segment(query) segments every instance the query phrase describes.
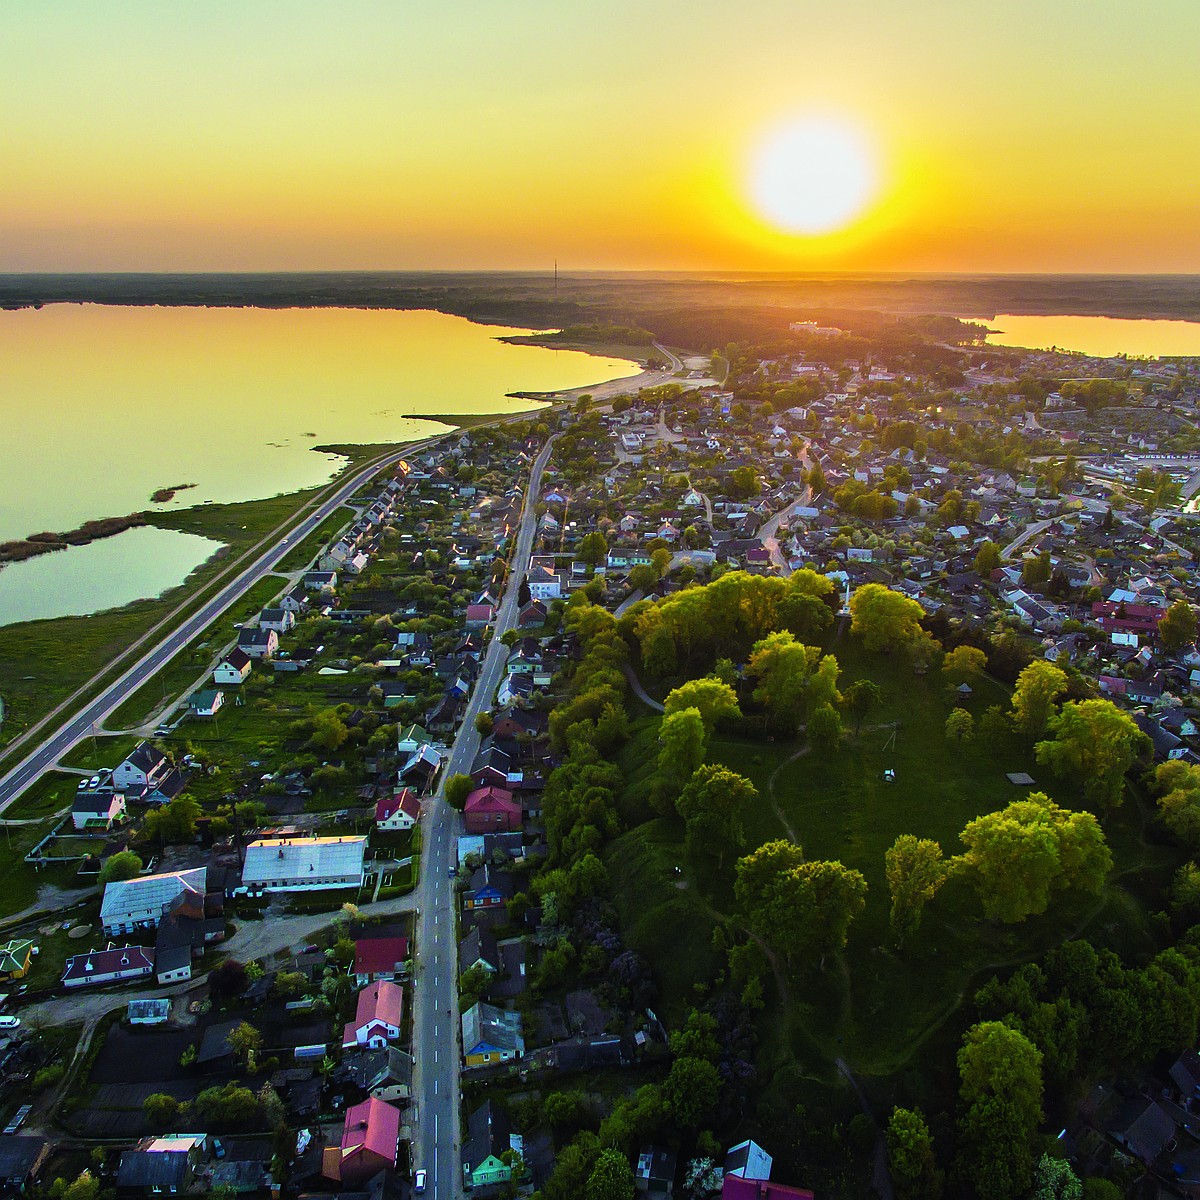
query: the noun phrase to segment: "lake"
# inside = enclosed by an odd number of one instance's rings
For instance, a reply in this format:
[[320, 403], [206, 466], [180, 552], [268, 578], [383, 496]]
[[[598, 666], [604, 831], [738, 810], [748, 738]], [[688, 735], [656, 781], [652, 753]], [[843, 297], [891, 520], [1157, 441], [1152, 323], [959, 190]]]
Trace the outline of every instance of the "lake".
[[1184, 356], [1200, 356], [1200, 322], [1176, 320], [1144, 320], [1089, 316], [1037, 316], [1002, 314], [992, 318], [971, 318], [986, 323], [994, 331], [988, 335], [987, 344], [1038, 349], [1059, 348], [1099, 357], [1113, 357], [1124, 355], [1141, 358]]
[[[495, 413], [530, 409], [531, 402], [507, 398], [510, 392], [553, 392], [638, 373], [630, 361], [500, 342], [498, 338], [532, 330], [482, 325], [436, 312], [356, 309], [173, 308], [62, 304], [0, 313], [0, 432], [6, 452], [0, 479], [0, 541], [75, 528], [84, 521], [141, 510], [249, 500], [319, 486], [334, 477], [345, 459], [313, 450], [314, 446], [414, 441], [446, 428], [421, 416]], [[0, 569], [0, 622], [62, 612], [86, 612], [158, 593], [182, 580], [212, 550], [138, 530], [108, 540], [120, 547], [95, 543]], [[155, 489], [193, 483], [164, 506], [150, 503]], [[122, 580], [102, 585], [86, 577], [90, 573], [118, 570]]]

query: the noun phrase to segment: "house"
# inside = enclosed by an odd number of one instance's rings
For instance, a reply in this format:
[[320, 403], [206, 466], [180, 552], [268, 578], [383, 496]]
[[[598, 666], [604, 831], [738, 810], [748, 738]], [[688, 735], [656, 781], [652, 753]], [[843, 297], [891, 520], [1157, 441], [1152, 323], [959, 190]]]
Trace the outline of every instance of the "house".
[[203, 689], [192, 694], [188, 700], [189, 713], [193, 716], [199, 718], [212, 718], [223, 705], [224, 701], [224, 693], [216, 689]]
[[106, 831], [125, 819], [127, 814], [125, 795], [114, 790], [110, 784], [96, 788], [81, 787], [77, 790], [72, 805], [72, 819], [75, 831], [96, 830]]
[[257, 628], [244, 628], [239, 632], [238, 645], [251, 659], [271, 659], [277, 651], [279, 643], [278, 636], [275, 630], [265, 630]]
[[424, 744], [412, 753], [398, 772], [399, 782], [416, 785], [422, 793], [430, 791], [441, 767], [441, 755], [432, 745]]
[[410, 724], [399, 730], [397, 740], [397, 752], [410, 755], [418, 750], [423, 746], [431, 742], [430, 734], [421, 726], [417, 724]]
[[472, 834], [480, 834], [493, 831], [512, 832], [519, 831], [522, 823], [522, 807], [514, 801], [512, 792], [497, 786], [484, 786], [471, 792], [464, 803], [463, 818], [466, 831]]
[[50, 1154], [51, 1144], [47, 1139], [34, 1135], [0, 1135], [0, 1189], [6, 1194], [23, 1194], [37, 1181], [37, 1176]]
[[371, 1097], [350, 1109], [346, 1113], [340, 1145], [325, 1148], [322, 1157], [322, 1174], [326, 1179], [353, 1187], [361, 1186], [385, 1169], [394, 1170], [397, 1164], [401, 1116], [400, 1110], [384, 1101]]
[[535, 600], [544, 601], [559, 599], [562, 593], [561, 577], [544, 567], [538, 567], [530, 570], [526, 578], [531, 599]]
[[636, 1189], [649, 1195], [670, 1197], [672, 1195], [678, 1164], [677, 1153], [663, 1146], [654, 1145], [644, 1148], [639, 1154], [634, 1173], [634, 1183]]
[[735, 1175], [725, 1175], [720, 1200], [814, 1200], [814, 1192], [770, 1181], [745, 1178]]
[[379, 799], [376, 804], [375, 817], [376, 827], [382, 830], [395, 831], [403, 831], [411, 829], [421, 817], [421, 805], [416, 793], [409, 788], [399, 788]]
[[403, 990], [399, 984], [386, 980], [376, 980], [359, 992], [355, 1018], [345, 1026], [342, 1047], [366, 1046], [379, 1050], [400, 1036], [403, 1001]]
[[747, 1140], [732, 1147], [726, 1154], [723, 1169], [725, 1175], [734, 1175], [754, 1180], [769, 1180], [773, 1163], [772, 1155], [767, 1154], [755, 1141]]
[[337, 572], [332, 570], [327, 571], [319, 570], [307, 572], [302, 578], [302, 584], [305, 589], [312, 591], [332, 592], [336, 589], [338, 580]]
[[308, 607], [309, 600], [303, 585], [298, 583], [294, 588], [285, 595], [279, 602], [280, 607], [294, 614], [298, 615]]
[[523, 628], [544, 625], [547, 614], [547, 606], [540, 600], [531, 599], [528, 603], [521, 607], [518, 614], [518, 626]]
[[355, 942], [355, 955], [352, 973], [360, 987], [379, 980], [394, 980], [404, 972], [404, 967], [409, 955], [408, 939], [402, 936], [390, 937], [358, 938]]
[[251, 672], [252, 668], [252, 659], [242, 650], [235, 646], [213, 670], [213, 682], [218, 685], [237, 686], [244, 682]]
[[364, 861], [368, 838], [361, 836], [262, 839], [246, 847], [241, 887], [249, 893], [303, 891], [361, 887], [364, 877]]
[[461, 940], [459, 947], [459, 966], [460, 976], [476, 968], [485, 972], [487, 976], [492, 977], [498, 973], [500, 965], [500, 957], [495, 938], [489, 930], [476, 926]]
[[392, 1103], [407, 1103], [411, 1097], [413, 1059], [411, 1055], [391, 1045], [381, 1050], [358, 1049], [343, 1056], [343, 1076], [374, 1097]]
[[178, 1195], [192, 1190], [205, 1158], [208, 1144], [206, 1133], [175, 1134], [143, 1139], [136, 1148], [122, 1153], [117, 1172], [118, 1193], [138, 1195]]
[[186, 945], [173, 945], [160, 950], [156, 948], [155, 959], [155, 977], [160, 986], [189, 980], [192, 975], [192, 949]]
[[272, 630], [279, 634], [288, 633], [295, 625], [296, 621], [294, 612], [282, 607], [270, 607], [262, 610], [258, 619], [258, 628], [262, 630]]
[[1121, 1147], [1147, 1165], [1152, 1164], [1174, 1140], [1178, 1131], [1176, 1121], [1161, 1102], [1136, 1095], [1122, 1105], [1108, 1125], [1107, 1131]]
[[153, 950], [135, 946], [109, 947], [101, 951], [93, 951], [67, 958], [61, 982], [67, 988], [102, 985], [106, 983], [144, 978], [152, 973], [154, 965]]
[[509, 1120], [503, 1109], [488, 1100], [469, 1115], [467, 1135], [463, 1145], [463, 1182], [468, 1189], [492, 1187], [508, 1183], [512, 1180], [512, 1167], [500, 1157], [511, 1148]]
[[28, 972], [32, 963], [34, 944], [30, 939], [16, 939], [0, 945], [0, 981], [8, 981], [22, 979]]
[[172, 762], [161, 750], [143, 740], [134, 751], [112, 771], [112, 784], [115, 790], [124, 793], [134, 790], [142, 790], [155, 784], [172, 770]]
[[465, 618], [466, 627], [475, 629], [484, 628], [491, 624], [495, 615], [494, 610], [490, 604], [482, 603], [468, 605]]
[[463, 906], [465, 910], [472, 910], [498, 907], [503, 905], [514, 895], [512, 876], [508, 873], [497, 868], [486, 862], [471, 875], [469, 887], [463, 894]]
[[171, 1007], [171, 1000], [166, 998], [130, 1000], [127, 1006], [127, 1019], [131, 1025], [154, 1025], [166, 1023], [170, 1019]]
[[495, 1006], [479, 1001], [461, 1015], [461, 1021], [464, 1062], [467, 1068], [486, 1066], [521, 1058], [525, 1052], [520, 1013], [503, 1010]]
[[132, 933], [139, 929], [156, 928], [169, 912], [184, 912], [198, 919], [204, 919], [207, 888], [207, 871], [202, 868], [135, 877], [129, 880], [109, 882], [105, 887], [100, 916], [104, 932], [110, 936]]

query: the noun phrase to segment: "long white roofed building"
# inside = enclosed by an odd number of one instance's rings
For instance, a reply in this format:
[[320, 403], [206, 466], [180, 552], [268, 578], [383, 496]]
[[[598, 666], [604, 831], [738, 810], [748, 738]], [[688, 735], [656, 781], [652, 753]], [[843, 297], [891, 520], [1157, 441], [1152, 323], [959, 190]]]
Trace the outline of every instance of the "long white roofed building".
[[364, 836], [294, 838], [262, 839], [247, 846], [242, 874], [242, 888], [249, 893], [323, 890], [361, 886], [364, 879], [364, 862], [368, 839]]

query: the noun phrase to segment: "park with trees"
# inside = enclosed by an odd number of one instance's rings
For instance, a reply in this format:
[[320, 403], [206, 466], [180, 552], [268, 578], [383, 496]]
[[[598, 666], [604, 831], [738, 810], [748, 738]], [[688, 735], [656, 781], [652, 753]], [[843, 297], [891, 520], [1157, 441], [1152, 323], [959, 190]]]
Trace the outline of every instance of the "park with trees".
[[[534, 894], [564, 928], [598, 903], [615, 907], [624, 954], [650, 965], [656, 1008], [671, 1029], [715, 1013], [748, 1035], [741, 1062], [756, 1078], [753, 1124], [815, 1181], [845, 1195], [835, 1161], [863, 1131], [847, 1072], [880, 1111], [901, 1114], [885, 1131], [898, 1174], [911, 1175], [908, 1195], [969, 1194], [1016, 1198], [1058, 1169], [1041, 1163], [1043, 1123], [1063, 1118], [1072, 1093], [1037, 1005], [1027, 1022], [975, 999], [1019, 968], [1080, 944], [1102, 957], [1117, 989], [1137, 995], [1146, 971], [1170, 980], [1177, 1010], [1200, 1006], [1200, 977], [1189, 949], [1175, 949], [1148, 896], [1172, 889], [1200, 920], [1200, 873], [1180, 866], [1200, 837], [1200, 775], [1179, 769], [1150, 773], [1147, 742], [1125, 714], [1004, 634], [988, 639], [930, 621], [917, 603], [875, 584], [859, 588], [842, 618], [832, 584], [811, 570], [784, 579], [733, 573], [628, 607], [619, 619], [581, 596], [566, 605], [562, 625], [581, 647], [567, 694], [551, 714], [551, 735], [567, 756], [544, 795], [550, 859], [533, 880]], [[703, 1067], [681, 1057], [672, 1068], [688, 1086], [654, 1085], [654, 1104], [697, 1137], [718, 1122], [716, 1106], [690, 1102], [706, 1090]], [[1021, 1098], [1010, 1129], [990, 1130], [981, 1116], [1005, 1088]], [[1185, 1020], [1156, 1024], [1134, 1048], [1134, 1058], [1182, 1037]], [[829, 1138], [798, 1141], [792, 1127], [797, 1110], [822, 1111]], [[584, 959], [568, 936], [547, 958], [564, 980]], [[663, 705], [660, 713], [632, 697], [629, 674]], [[1095, 1055], [1085, 1078], [1097, 1078], [1117, 1060]], [[605, 1142], [580, 1161], [591, 1171]]]

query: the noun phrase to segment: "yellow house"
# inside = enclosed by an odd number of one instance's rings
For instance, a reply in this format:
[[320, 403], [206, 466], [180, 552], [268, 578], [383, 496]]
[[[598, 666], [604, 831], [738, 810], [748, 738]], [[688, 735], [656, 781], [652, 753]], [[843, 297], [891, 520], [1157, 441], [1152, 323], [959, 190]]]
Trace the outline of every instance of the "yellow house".
[[13, 980], [23, 978], [31, 968], [34, 944], [31, 940], [23, 939], [11, 941], [0, 946], [0, 980]]

